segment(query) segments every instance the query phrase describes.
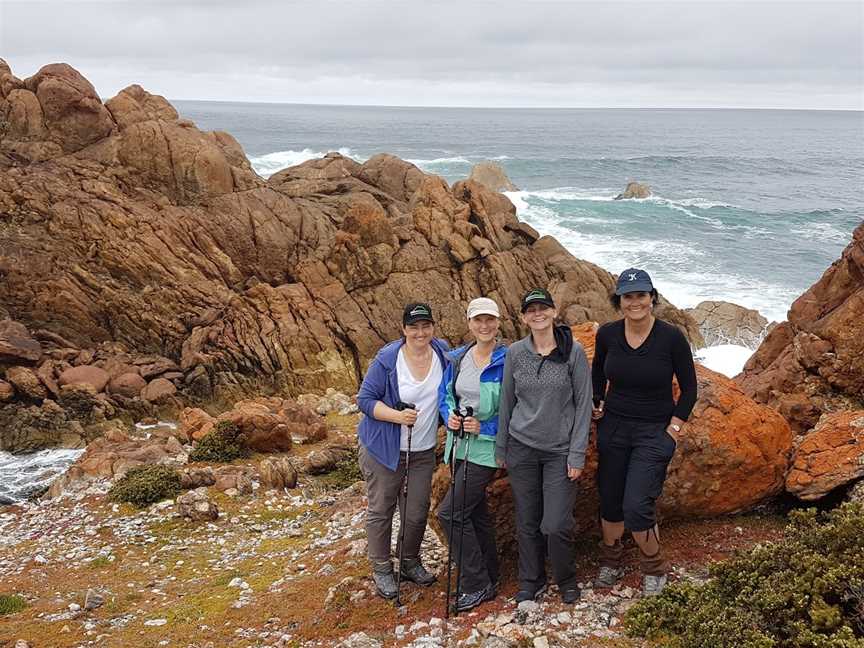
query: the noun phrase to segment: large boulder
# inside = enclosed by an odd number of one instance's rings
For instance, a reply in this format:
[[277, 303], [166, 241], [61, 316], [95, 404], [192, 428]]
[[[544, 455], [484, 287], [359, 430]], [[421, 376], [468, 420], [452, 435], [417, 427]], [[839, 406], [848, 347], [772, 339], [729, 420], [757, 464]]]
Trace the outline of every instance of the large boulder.
[[814, 429], [810, 431], [800, 440], [795, 449], [793, 464], [786, 478], [786, 490], [803, 500], [817, 500], [838, 487], [852, 482], [864, 476], [864, 409], [823, 415]]
[[684, 310], [693, 317], [697, 323], [707, 346], [726, 344], [742, 345], [755, 350], [766, 334], [769, 323], [757, 310], [747, 308], [729, 302], [719, 301], [703, 301], [693, 308]]
[[[792, 449], [792, 433], [786, 421], [774, 410], [749, 399], [733, 381], [697, 364], [699, 397], [687, 425], [683, 428], [658, 507], [664, 517], [707, 517], [747, 510], [782, 492]], [[599, 500], [596, 484], [597, 458], [595, 428], [593, 424], [584, 472], [579, 481], [579, 496], [574, 512], [579, 530], [586, 530], [596, 526]], [[490, 510], [494, 512], [499, 548], [515, 547], [515, 535], [512, 497], [505, 471], [501, 471], [489, 488]], [[575, 336], [582, 344], [590, 360], [594, 352], [594, 327], [591, 323], [572, 327]], [[433, 510], [448, 488], [447, 466], [440, 466], [433, 481]]]
[[757, 401], [774, 407], [789, 421], [795, 431], [801, 433], [815, 426], [822, 413], [841, 410], [864, 409], [864, 288], [864, 222], [854, 230], [851, 242], [817, 282], [792, 304], [786, 321], [774, 328], [746, 364], [743, 372], [736, 379], [747, 394]]
[[[161, 98], [133, 85], [103, 105], [69, 68], [46, 68], [32, 82], [16, 80], [6, 65], [0, 74], [0, 110], [9, 124], [0, 142], [0, 213], [16, 226], [0, 228], [0, 310], [84, 350], [114, 340], [139, 353], [158, 354], [180, 365], [186, 390], [202, 398], [228, 403], [262, 392], [292, 395], [331, 388], [353, 394], [370, 360], [385, 342], [399, 336], [402, 305], [411, 300], [428, 300], [438, 313], [439, 334], [457, 344], [466, 334], [464, 307], [481, 293], [497, 300], [503, 312], [503, 333], [512, 339], [525, 333], [518, 319], [520, 297], [529, 287], [542, 286], [553, 292], [565, 322], [607, 321], [618, 316], [607, 299], [615, 280], [606, 270], [576, 258], [551, 237], [542, 237], [518, 219], [512, 202], [473, 180], [449, 184], [392, 155], [378, 154], [361, 164], [336, 154], [281, 171], [265, 182], [253, 172], [240, 146], [228, 134], [202, 132]], [[667, 319], [677, 319], [695, 345], [702, 338], [693, 319], [669, 305]], [[40, 103], [63, 74], [71, 80], [73, 98]], [[10, 96], [16, 89], [35, 93], [41, 116], [32, 101]], [[174, 369], [140, 367], [147, 381]]]
[[233, 409], [217, 417], [217, 422], [228, 421], [235, 423], [243, 434], [247, 445], [252, 450], [265, 453], [285, 452], [290, 450], [295, 442], [294, 437], [311, 438], [316, 441], [326, 438], [327, 428], [322, 418], [309, 409], [291, 400], [274, 397], [260, 397], [237, 402]]
[[510, 191], [518, 191], [518, 189], [512, 182], [501, 165], [495, 162], [485, 161], [474, 165], [472, 168], [468, 179], [473, 180], [481, 184], [491, 191], [499, 192]]
[[627, 185], [624, 191], [616, 196], [614, 200], [635, 199], [642, 199], [650, 197], [652, 193], [650, 188], [647, 184], [631, 181]]
[[107, 385], [110, 379], [109, 373], [103, 369], [99, 367], [91, 365], [82, 365], [68, 369], [60, 374], [58, 381], [61, 387], [69, 385], [89, 385], [97, 393], [103, 391]]
[[19, 393], [27, 398], [35, 400], [41, 400], [48, 397], [48, 390], [40, 379], [36, 371], [29, 367], [17, 366], [6, 369], [6, 379], [15, 389]]

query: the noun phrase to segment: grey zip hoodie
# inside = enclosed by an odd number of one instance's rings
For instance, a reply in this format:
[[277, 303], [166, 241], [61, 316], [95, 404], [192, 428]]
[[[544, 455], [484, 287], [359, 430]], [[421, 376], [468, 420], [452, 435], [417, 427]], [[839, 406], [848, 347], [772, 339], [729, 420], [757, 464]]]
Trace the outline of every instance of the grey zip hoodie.
[[566, 454], [569, 467], [580, 469], [584, 467], [586, 449], [588, 442], [592, 408], [592, 390], [590, 370], [585, 352], [581, 345], [573, 340], [571, 331], [566, 326], [557, 326], [554, 331], [557, 347], [546, 357], [537, 353], [530, 334], [509, 347], [505, 361], [499, 408], [499, 431], [496, 442], [496, 460], [504, 462], [507, 442], [510, 436], [524, 444], [542, 451]]

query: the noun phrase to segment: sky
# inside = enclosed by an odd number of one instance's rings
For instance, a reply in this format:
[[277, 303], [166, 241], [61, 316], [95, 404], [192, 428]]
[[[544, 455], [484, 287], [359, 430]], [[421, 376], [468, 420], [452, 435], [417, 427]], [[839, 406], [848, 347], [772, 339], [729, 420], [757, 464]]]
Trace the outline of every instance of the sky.
[[864, 2], [784, 1], [710, 2], [706, 0], [618, 2], [551, 1], [351, 0], [250, 0], [152, 1], [0, 0], [0, 55], [22, 79], [49, 62], [68, 62], [88, 78], [105, 99], [133, 82], [171, 99], [379, 105], [535, 107], [709, 107], [864, 109]]

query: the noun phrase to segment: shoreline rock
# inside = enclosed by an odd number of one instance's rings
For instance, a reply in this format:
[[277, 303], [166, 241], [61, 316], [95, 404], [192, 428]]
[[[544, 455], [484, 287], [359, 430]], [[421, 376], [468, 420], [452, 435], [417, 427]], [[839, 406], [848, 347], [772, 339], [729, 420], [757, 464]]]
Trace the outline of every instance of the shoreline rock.
[[735, 344], [756, 349], [767, 334], [771, 329], [768, 320], [756, 310], [747, 308], [733, 303], [722, 301], [702, 301], [693, 308], [684, 310], [695, 319], [707, 347], [723, 344]]

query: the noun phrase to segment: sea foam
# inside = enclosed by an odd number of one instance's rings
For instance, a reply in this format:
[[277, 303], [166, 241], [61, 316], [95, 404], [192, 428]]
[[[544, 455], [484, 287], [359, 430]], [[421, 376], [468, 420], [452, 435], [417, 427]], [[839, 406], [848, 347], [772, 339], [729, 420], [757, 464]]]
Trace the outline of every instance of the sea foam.
[[[309, 160], [323, 158], [328, 152], [317, 151], [307, 148], [299, 151], [291, 150], [274, 152], [259, 156], [250, 158], [250, 162], [254, 170], [261, 176], [266, 178], [283, 169], [300, 164]], [[362, 162], [366, 159], [357, 155], [349, 148], [343, 147], [335, 151], [342, 155]]]

